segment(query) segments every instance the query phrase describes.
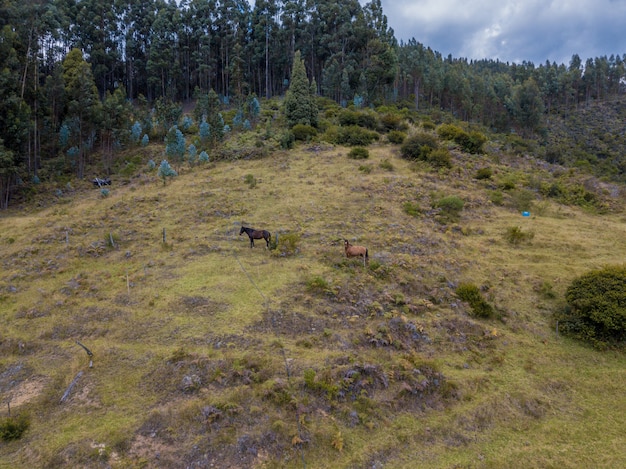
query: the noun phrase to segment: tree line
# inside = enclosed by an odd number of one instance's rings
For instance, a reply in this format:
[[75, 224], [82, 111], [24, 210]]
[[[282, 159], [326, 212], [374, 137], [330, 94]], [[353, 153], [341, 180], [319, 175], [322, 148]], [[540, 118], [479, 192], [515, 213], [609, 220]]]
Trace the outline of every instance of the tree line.
[[10, 191], [20, 177], [36, 177], [42, 159], [52, 159], [71, 148], [75, 154], [75, 173], [82, 177], [87, 156], [97, 145], [112, 157], [114, 148], [127, 138], [129, 112], [134, 120], [147, 122], [150, 109], [160, 108], [164, 127], [177, 111], [171, 104], [206, 98], [209, 91], [217, 94], [221, 106], [243, 106], [253, 96], [266, 99], [284, 96], [289, 88], [295, 55], [298, 50], [316, 95], [331, 99], [344, 106], [355, 102], [368, 106], [396, 104], [418, 110], [443, 109], [462, 119], [505, 131], [516, 128], [522, 135], [540, 132], [545, 114], [566, 111], [593, 100], [604, 100], [623, 92], [626, 75], [626, 54], [585, 60], [574, 54], [569, 64], [512, 64], [491, 60], [474, 61], [442, 55], [414, 39], [398, 43], [378, 0], [372, 0], [363, 6], [356, 0], [257, 0], [252, 7], [247, 0], [47, 0], [1, 0], [0, 5], [0, 149], [0, 206], [6, 207]]

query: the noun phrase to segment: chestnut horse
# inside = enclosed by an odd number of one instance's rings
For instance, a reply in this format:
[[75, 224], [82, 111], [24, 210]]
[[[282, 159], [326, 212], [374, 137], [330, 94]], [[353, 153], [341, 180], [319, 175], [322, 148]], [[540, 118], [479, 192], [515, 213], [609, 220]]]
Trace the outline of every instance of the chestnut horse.
[[239, 234], [241, 235], [245, 232], [249, 236], [250, 242], [250, 248], [254, 247], [254, 239], [265, 239], [268, 249], [270, 244], [271, 235], [269, 231], [265, 230], [255, 230], [255, 229], [242, 226]]
[[354, 245], [351, 245], [347, 239], [344, 239], [344, 242], [346, 257], [350, 258], [351, 257], [363, 257], [364, 263], [368, 260], [368, 250], [366, 247]]

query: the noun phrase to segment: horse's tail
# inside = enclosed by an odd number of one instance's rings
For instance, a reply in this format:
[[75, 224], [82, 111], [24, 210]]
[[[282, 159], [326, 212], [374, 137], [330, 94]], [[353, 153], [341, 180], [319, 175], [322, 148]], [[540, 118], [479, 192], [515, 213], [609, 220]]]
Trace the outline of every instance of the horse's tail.
[[367, 260], [368, 256], [368, 250], [366, 247], [365, 253], [365, 257]]

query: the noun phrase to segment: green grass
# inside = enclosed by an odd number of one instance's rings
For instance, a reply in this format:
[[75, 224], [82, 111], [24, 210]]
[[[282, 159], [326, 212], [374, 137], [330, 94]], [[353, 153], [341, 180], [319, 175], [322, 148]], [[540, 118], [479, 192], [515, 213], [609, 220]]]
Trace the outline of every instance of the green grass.
[[[0, 467], [179, 467], [195, 463], [249, 467], [414, 467], [418, 460], [420, 467], [618, 467], [626, 465], [620, 441], [626, 427], [616, 409], [626, 408], [623, 352], [601, 352], [556, 334], [551, 314], [563, 305], [563, 295], [571, 280], [587, 271], [626, 257], [626, 236], [623, 209], [603, 215], [541, 199], [541, 212], [524, 219], [510, 204], [492, 205], [489, 186], [475, 179], [476, 168], [488, 166], [498, 175], [509, 169], [478, 154], [449, 171], [420, 168], [394, 154], [390, 146], [368, 146], [371, 172], [362, 172], [342, 147], [312, 152], [302, 148], [257, 160], [224, 162], [185, 168], [165, 186], [152, 172], [116, 186], [106, 199], [86, 183], [61, 203], [43, 199], [41, 206], [0, 213], [0, 403], [14, 412], [27, 412], [30, 424], [20, 439], [0, 445]], [[296, 239], [296, 252], [267, 251], [263, 240], [250, 249], [247, 236], [238, 236], [241, 223]], [[499, 314], [493, 319], [479, 319], [455, 294], [456, 285], [473, 283]], [[453, 225], [443, 226], [429, 208], [435, 195], [455, 194], [465, 204]], [[343, 238], [369, 247], [370, 265], [344, 257]], [[512, 226], [534, 235], [531, 243], [510, 244], [503, 235]], [[65, 404], [58, 400], [80, 370], [84, 372]], [[535, 179], [553, 177], [522, 160]], [[89, 358], [76, 339], [94, 351], [92, 369]], [[419, 218], [406, 209], [407, 200], [420, 209]], [[116, 247], [106, 245], [109, 232], [115, 235]], [[254, 190], [249, 190], [246, 175], [254, 175]]]

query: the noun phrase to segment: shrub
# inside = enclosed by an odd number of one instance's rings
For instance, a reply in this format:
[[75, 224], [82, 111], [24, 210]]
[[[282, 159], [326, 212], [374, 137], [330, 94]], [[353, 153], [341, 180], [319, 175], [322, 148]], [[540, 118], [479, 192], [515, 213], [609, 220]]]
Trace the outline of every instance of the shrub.
[[408, 127], [407, 126], [402, 115], [395, 113], [385, 113], [380, 116], [380, 127], [382, 131], [394, 131], [396, 132], [404, 130]]
[[288, 256], [295, 255], [298, 251], [301, 235], [298, 233], [282, 233], [281, 235], [277, 234], [273, 236], [276, 247], [272, 250], [272, 254], [278, 256]]
[[475, 176], [475, 179], [482, 180], [490, 179], [492, 177], [493, 173], [491, 168], [489, 167], [485, 167], [478, 169]]
[[294, 133], [288, 130], [281, 134], [279, 142], [282, 149], [291, 149], [294, 147], [295, 139]]
[[433, 203], [433, 208], [440, 209], [439, 217], [438, 217], [441, 222], [454, 222], [458, 221], [460, 217], [460, 213], [464, 206], [464, 201], [457, 196], [448, 196], [442, 198], [438, 200]]
[[292, 127], [291, 131], [296, 141], [310, 141], [313, 137], [317, 136], [317, 130], [310, 125], [298, 124]]
[[357, 125], [368, 129], [373, 130], [377, 129], [378, 125], [378, 118], [376, 113], [370, 112], [359, 112], [357, 120]]
[[414, 202], [406, 201], [408, 202], [403, 203], [402, 207], [404, 212], [411, 216], [416, 217], [420, 216], [422, 212], [422, 211], [419, 204]]
[[406, 159], [428, 161], [429, 156], [432, 151], [438, 148], [438, 143], [436, 137], [428, 133], [420, 133], [410, 137], [405, 140], [400, 149], [401, 156]]
[[565, 296], [567, 305], [564, 311], [560, 314], [561, 330], [579, 339], [590, 342], [595, 346], [601, 348], [611, 345], [623, 345], [626, 340], [626, 264], [606, 267], [591, 271], [575, 279], [567, 289]]
[[517, 211], [529, 211], [532, 209], [535, 196], [533, 192], [526, 190], [521, 189], [511, 191], [511, 204], [513, 208]]
[[442, 124], [437, 130], [437, 134], [444, 140], [456, 141], [458, 137], [466, 132], [459, 127], [455, 125], [451, 124]]
[[367, 174], [371, 173], [372, 169], [372, 166], [370, 165], [360, 165], [358, 169], [362, 172], [366, 174]]
[[336, 143], [351, 146], [366, 146], [372, 143], [373, 141], [378, 140], [378, 135], [376, 132], [368, 130], [358, 126], [349, 126], [347, 127], [342, 127], [337, 131]]
[[380, 168], [385, 170], [388, 171], [392, 171], [394, 170], [394, 166], [393, 165], [388, 159], [384, 159], [379, 165]]
[[534, 237], [534, 232], [525, 232], [518, 226], [514, 226], [507, 229], [504, 236], [508, 243], [514, 245], [518, 245], [524, 242], [530, 242]]
[[325, 293], [331, 291], [330, 285], [328, 281], [322, 277], [317, 275], [308, 279], [306, 282], [307, 289], [312, 292]]
[[397, 130], [393, 130], [388, 133], [387, 137], [389, 142], [393, 144], [402, 144], [406, 138], [406, 133]]
[[369, 152], [366, 148], [360, 147], [354, 147], [356, 148], [352, 148], [348, 154], [348, 157], [352, 159], [365, 159], [369, 158]]
[[474, 154], [482, 152], [483, 146], [487, 139], [482, 133], [475, 131], [469, 132], [469, 133], [459, 127], [452, 124], [442, 124], [437, 130], [438, 135], [443, 139], [453, 141], [461, 146], [464, 151]]
[[257, 182], [256, 178], [251, 174], [247, 174], [244, 178], [244, 182], [248, 185], [250, 189], [254, 188], [256, 186]]
[[0, 419], [0, 440], [5, 442], [19, 439], [30, 426], [30, 418], [25, 414], [21, 414], [15, 418], [10, 416]]
[[495, 310], [484, 298], [478, 287], [476, 285], [468, 283], [463, 283], [458, 286], [456, 290], [457, 296], [463, 301], [467, 302], [472, 310], [474, 316], [482, 318], [490, 318], [495, 316]]
[[427, 162], [431, 164], [434, 168], [451, 168], [452, 166], [451, 157], [450, 153], [447, 149], [443, 148], [438, 148], [429, 153], [427, 157]]
[[339, 125], [344, 126], [351, 126], [358, 125], [358, 119], [359, 113], [354, 111], [348, 110], [342, 110], [338, 116], [338, 121]]

